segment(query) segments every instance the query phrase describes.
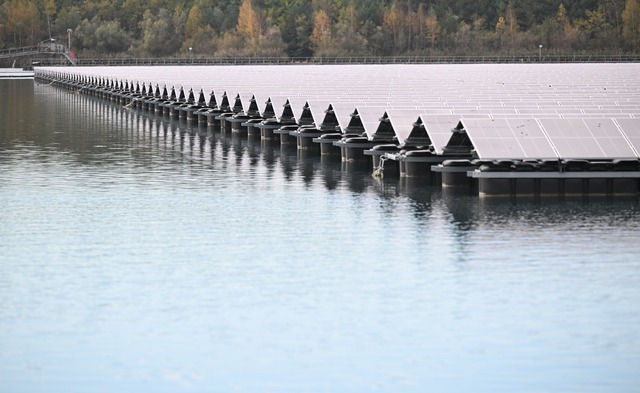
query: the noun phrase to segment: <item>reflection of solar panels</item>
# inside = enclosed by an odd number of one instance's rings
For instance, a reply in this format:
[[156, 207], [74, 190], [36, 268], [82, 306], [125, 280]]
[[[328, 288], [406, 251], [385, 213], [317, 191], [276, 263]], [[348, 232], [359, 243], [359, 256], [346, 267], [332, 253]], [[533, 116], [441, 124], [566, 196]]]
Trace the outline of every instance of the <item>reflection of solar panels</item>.
[[316, 127], [320, 126], [331, 104], [339, 125], [344, 130], [356, 108], [369, 139], [379, 127], [381, 118], [386, 112], [399, 143], [403, 144], [410, 136], [416, 121], [420, 119], [436, 153], [440, 154], [451, 135], [451, 131], [461, 118], [478, 154], [485, 157], [542, 158], [558, 155], [568, 158], [593, 158], [636, 157], [640, 149], [640, 64], [515, 64], [477, 65], [326, 65], [154, 67], [118, 67], [56, 68], [51, 71], [98, 76], [119, 81], [124, 80], [190, 87], [195, 90], [215, 91], [217, 102], [221, 102], [223, 91], [231, 99], [239, 93], [245, 110], [249, 107], [248, 99], [255, 95], [259, 111], [264, 111], [266, 101], [270, 96], [277, 117], [282, 114], [284, 103], [289, 100], [294, 117], [299, 120], [304, 105], [308, 102]]

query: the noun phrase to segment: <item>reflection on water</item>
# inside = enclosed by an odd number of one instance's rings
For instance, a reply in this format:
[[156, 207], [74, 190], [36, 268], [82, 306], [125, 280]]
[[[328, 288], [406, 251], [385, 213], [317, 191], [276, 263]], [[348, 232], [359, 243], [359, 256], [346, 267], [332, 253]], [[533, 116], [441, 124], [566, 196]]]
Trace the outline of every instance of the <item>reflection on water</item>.
[[[160, 162], [175, 164], [180, 162], [215, 170], [233, 170], [253, 177], [258, 170], [265, 170], [270, 177], [276, 172], [282, 174], [285, 181], [301, 180], [308, 185], [314, 184], [316, 176], [321, 176], [328, 189], [335, 189], [341, 181], [348, 181], [350, 189], [361, 192], [372, 187], [368, 167], [341, 164], [339, 158], [318, 157], [297, 151], [295, 145], [281, 145], [277, 142], [249, 139], [245, 136], [215, 133], [210, 129], [199, 127], [185, 121], [132, 110], [88, 96], [40, 85], [31, 88], [32, 81], [4, 81], [26, 102], [34, 101], [34, 105], [21, 105], [18, 111], [14, 110], [14, 98], [0, 102], [3, 110], [3, 150], [10, 152], [15, 149], [22, 153], [33, 154], [34, 149], [43, 156], [63, 152], [71, 164], [93, 166], [121, 165], [125, 162], [142, 167], [150, 167]], [[14, 160], [18, 156], [5, 153], [2, 158], [6, 160]], [[19, 84], [30, 88], [17, 89]], [[25, 125], [25, 119], [31, 119], [29, 123]]]
[[334, 158], [312, 156], [273, 143], [204, 129], [30, 81], [0, 81], [0, 392], [124, 391], [461, 391], [597, 391], [634, 392], [639, 383], [640, 257], [638, 199], [479, 199], [476, 193], [424, 185], [419, 179], [372, 178], [370, 169], [344, 164]]

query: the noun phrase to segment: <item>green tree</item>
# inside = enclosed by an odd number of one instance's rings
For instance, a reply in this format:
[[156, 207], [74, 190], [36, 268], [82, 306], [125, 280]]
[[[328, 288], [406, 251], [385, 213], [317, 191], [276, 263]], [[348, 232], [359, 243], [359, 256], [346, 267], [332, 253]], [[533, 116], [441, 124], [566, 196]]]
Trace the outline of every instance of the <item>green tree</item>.
[[85, 18], [78, 26], [74, 32], [74, 37], [75, 41], [74, 47], [81, 50], [85, 50], [95, 54], [97, 45], [96, 31], [101, 21], [97, 15], [90, 20]]
[[124, 0], [117, 15], [113, 15], [112, 17], [117, 17], [124, 28], [134, 36], [139, 37], [141, 33], [141, 30], [139, 22], [143, 19], [145, 10], [148, 10], [152, 12], [157, 12], [157, 7], [155, 7], [155, 1], [137, 0]]
[[95, 49], [98, 54], [107, 54], [122, 53], [127, 51], [131, 43], [131, 38], [127, 32], [123, 30], [118, 21], [112, 20], [114, 21], [99, 22], [94, 32], [95, 36], [95, 42], [96, 44]]
[[279, 28], [276, 26], [269, 25], [263, 30], [263, 34], [261, 37], [261, 41], [259, 50], [258, 54], [262, 56], [286, 56], [285, 48], [286, 46], [282, 38]]
[[367, 54], [368, 42], [366, 38], [361, 35], [358, 29], [359, 25], [358, 17], [354, 3], [350, 3], [340, 14], [337, 26], [337, 32], [336, 36], [339, 37], [337, 44], [338, 48], [336, 52], [340, 55], [351, 55], [355, 56]]
[[276, 13], [267, 13], [269, 19], [273, 20], [280, 30], [283, 40], [286, 45], [286, 54], [293, 57], [305, 57], [312, 56], [313, 52], [310, 39], [313, 27], [313, 12], [312, 3], [307, 0], [285, 0], [278, 7], [279, 11]]
[[135, 49], [136, 53], [141, 56], [169, 56], [173, 54], [180, 48], [182, 41], [182, 36], [176, 33], [176, 28], [175, 23], [180, 21], [179, 15], [172, 15], [166, 8], [161, 8], [156, 15], [149, 10], [145, 11], [143, 19], [140, 23], [142, 34], [142, 38]]
[[83, 18], [82, 17], [80, 8], [77, 6], [72, 6], [70, 7], [62, 7], [57, 14], [53, 28], [54, 36], [61, 36], [66, 35], [67, 29], [71, 29], [75, 32], [82, 22]]

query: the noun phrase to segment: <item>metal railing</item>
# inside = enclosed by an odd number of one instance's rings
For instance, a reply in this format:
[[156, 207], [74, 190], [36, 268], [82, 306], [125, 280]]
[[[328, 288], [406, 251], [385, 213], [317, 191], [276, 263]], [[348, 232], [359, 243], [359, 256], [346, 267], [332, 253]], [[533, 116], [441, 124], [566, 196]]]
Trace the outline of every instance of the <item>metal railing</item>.
[[[373, 56], [359, 57], [237, 57], [219, 58], [215, 57], [173, 58], [90, 58], [86, 59], [78, 58], [74, 59], [77, 66], [157, 66], [180, 65], [275, 65], [298, 64], [338, 64], [342, 65], [353, 64], [459, 64], [540, 63], [621, 63], [640, 62], [640, 55], [557, 55], [551, 56], [525, 55], [519, 56], [399, 56], [379, 57]], [[43, 65], [68, 65], [68, 60], [61, 58], [44, 58], [40, 59], [33, 59]]]
[[4, 49], [0, 50], [0, 58], [9, 58], [23, 56], [31, 55], [40, 53], [40, 49], [39, 46], [30, 46], [28, 47], [14, 48]]
[[[45, 41], [37, 45], [25, 47], [4, 49], [0, 50], [0, 59], [5, 58], [14, 58], [30, 56], [45, 55], [51, 56], [52, 55], [62, 55], [66, 60], [62, 60], [62, 63], [66, 65], [67, 61], [74, 65], [75, 65], [75, 60], [70, 57], [69, 52], [65, 46], [60, 44], [56, 44], [55, 41]], [[40, 59], [38, 60], [49, 64], [61, 64], [58, 60], [49, 57]]]

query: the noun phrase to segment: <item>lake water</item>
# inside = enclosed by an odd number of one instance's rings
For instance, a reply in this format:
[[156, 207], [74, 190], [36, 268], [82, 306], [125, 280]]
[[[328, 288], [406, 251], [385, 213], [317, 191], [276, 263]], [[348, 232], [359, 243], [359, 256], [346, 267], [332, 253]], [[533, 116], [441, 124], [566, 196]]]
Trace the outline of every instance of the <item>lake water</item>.
[[637, 392], [640, 381], [640, 214], [638, 199], [542, 200], [484, 199], [400, 179], [373, 179], [370, 172], [318, 157], [300, 157], [296, 151], [199, 129], [29, 80], [0, 80], [0, 391], [7, 392]]

